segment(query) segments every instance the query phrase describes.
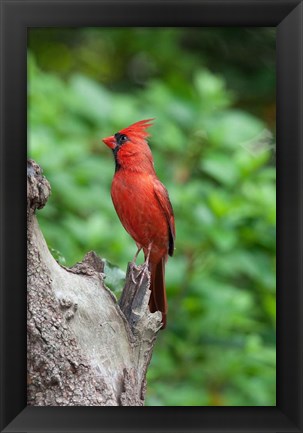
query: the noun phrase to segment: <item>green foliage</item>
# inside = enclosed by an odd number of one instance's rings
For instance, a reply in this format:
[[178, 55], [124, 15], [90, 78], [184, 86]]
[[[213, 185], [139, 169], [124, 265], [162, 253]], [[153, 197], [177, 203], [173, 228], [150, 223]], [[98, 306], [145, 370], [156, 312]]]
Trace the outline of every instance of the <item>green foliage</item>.
[[[57, 31], [31, 30], [28, 62], [29, 90], [29, 155], [41, 165], [52, 186], [52, 194], [46, 207], [38, 213], [39, 222], [47, 241], [57, 260], [68, 266], [80, 260], [87, 251], [94, 250], [106, 260], [107, 283], [119, 295], [127, 265], [136, 251], [135, 244], [122, 227], [111, 202], [110, 187], [114, 169], [113, 156], [100, 139], [140, 119], [156, 117], [150, 142], [158, 175], [168, 189], [175, 213], [177, 234], [175, 256], [168, 261], [166, 275], [169, 309], [167, 330], [160, 333], [148, 373], [147, 405], [275, 405], [275, 244], [275, 172], [273, 147], [274, 65], [274, 36], [265, 29], [241, 30], [247, 45], [255, 48], [261, 31], [267, 42], [254, 56], [267, 57], [267, 64], [260, 60], [258, 69], [248, 57], [246, 62], [231, 49], [240, 50], [235, 29], [224, 30], [225, 44], [230, 44], [232, 60], [223, 67], [217, 52], [224, 53], [223, 47], [212, 46], [210, 33], [217, 42], [222, 40], [222, 29], [198, 29], [187, 32], [182, 29], [86, 29]], [[254, 84], [253, 90], [243, 85], [246, 81]], [[205, 35], [204, 52], [199, 37]], [[241, 95], [236, 91], [239, 83]], [[212, 65], [212, 72], [206, 65]]]

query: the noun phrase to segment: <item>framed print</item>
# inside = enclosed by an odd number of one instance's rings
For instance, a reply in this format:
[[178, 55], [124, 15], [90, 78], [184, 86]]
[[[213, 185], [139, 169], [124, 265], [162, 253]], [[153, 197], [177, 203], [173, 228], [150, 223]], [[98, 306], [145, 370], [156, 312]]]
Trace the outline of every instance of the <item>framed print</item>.
[[[18, 1], [1, 0], [1, 318], [1, 432], [36, 431], [175, 432], [192, 431], [302, 432], [302, 426], [302, 127], [302, 53], [303, 1], [127, 1]], [[53, 271], [47, 275], [40, 259], [47, 249], [52, 251], [49, 268]], [[95, 359], [95, 369], [103, 377], [98, 381], [80, 352]], [[71, 285], [80, 285], [70, 293], [62, 282], [62, 273], [69, 274]], [[65, 387], [65, 367], [73, 390], [69, 393]], [[27, 174], [31, 179], [25, 190], [25, 163], [28, 156]], [[26, 292], [26, 273], [35, 290]], [[47, 243], [47, 247], [33, 214], [45, 205], [36, 215]], [[114, 291], [126, 277], [123, 294]], [[119, 300], [119, 308], [110, 290], [103, 285], [103, 278]], [[32, 235], [26, 239], [25, 214]], [[56, 292], [56, 303], [49, 296], [49, 287]], [[82, 334], [75, 343], [71, 331]], [[159, 349], [150, 364], [152, 353], [159, 343]], [[104, 377], [112, 371], [112, 384]], [[39, 305], [39, 314], [28, 305]], [[53, 347], [43, 353], [44, 344]]]

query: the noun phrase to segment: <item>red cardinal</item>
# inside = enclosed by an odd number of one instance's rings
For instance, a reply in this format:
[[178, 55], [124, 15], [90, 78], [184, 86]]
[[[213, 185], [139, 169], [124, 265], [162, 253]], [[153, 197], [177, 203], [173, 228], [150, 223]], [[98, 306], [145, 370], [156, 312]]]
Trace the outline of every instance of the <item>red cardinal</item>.
[[162, 311], [162, 328], [166, 327], [167, 303], [164, 277], [165, 265], [168, 255], [172, 256], [174, 251], [175, 227], [173, 211], [166, 188], [156, 176], [152, 154], [146, 140], [149, 135], [146, 130], [151, 124], [152, 119], [137, 122], [109, 137], [102, 140], [113, 152], [115, 160], [115, 173], [112, 184], [111, 195], [115, 209], [125, 229], [135, 241], [138, 248], [134, 261], [141, 249], [143, 249], [146, 263], [151, 273], [151, 294], [149, 306], [151, 312]]

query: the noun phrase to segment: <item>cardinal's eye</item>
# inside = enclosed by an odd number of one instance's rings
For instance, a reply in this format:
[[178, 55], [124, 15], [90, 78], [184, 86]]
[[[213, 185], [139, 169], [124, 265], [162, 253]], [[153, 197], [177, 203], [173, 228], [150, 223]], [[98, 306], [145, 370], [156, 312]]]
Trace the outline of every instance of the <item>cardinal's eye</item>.
[[120, 137], [120, 142], [124, 142], [128, 140], [128, 137], [127, 136], [122, 134]]
[[122, 145], [124, 143], [129, 140], [128, 137], [124, 134], [116, 133], [115, 136], [116, 141], [118, 145]]

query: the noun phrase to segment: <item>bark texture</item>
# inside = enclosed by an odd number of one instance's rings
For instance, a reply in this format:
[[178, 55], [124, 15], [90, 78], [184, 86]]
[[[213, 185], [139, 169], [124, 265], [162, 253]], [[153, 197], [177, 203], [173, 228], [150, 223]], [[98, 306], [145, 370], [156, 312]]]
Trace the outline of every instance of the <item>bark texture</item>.
[[144, 404], [146, 385], [146, 375], [157, 333], [161, 326], [161, 312], [150, 313], [148, 308], [150, 277], [149, 272], [143, 267], [129, 264], [125, 286], [119, 304], [113, 294], [104, 284], [104, 262], [93, 252], [89, 252], [82, 261], [71, 268], [60, 266], [51, 255], [38, 225], [35, 212], [46, 204], [51, 189], [40, 168], [34, 161], [29, 159], [27, 173], [27, 217], [28, 231], [27, 235], [28, 249], [27, 265], [28, 287], [27, 321], [28, 349], [28, 405], [45, 405], [118, 406], [140, 406]]

